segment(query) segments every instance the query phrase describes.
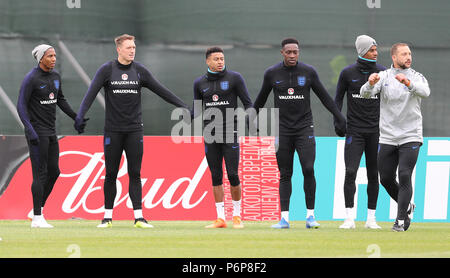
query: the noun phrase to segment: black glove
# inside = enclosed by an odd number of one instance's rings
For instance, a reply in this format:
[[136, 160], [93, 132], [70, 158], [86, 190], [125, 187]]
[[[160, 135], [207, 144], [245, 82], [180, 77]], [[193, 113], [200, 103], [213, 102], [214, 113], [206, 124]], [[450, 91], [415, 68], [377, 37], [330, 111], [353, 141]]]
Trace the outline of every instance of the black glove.
[[37, 133], [36, 133], [34, 129], [32, 130], [28, 130], [27, 133], [27, 137], [30, 143], [33, 145], [37, 146], [39, 143], [39, 137]]
[[345, 137], [346, 133], [346, 132], [345, 128], [344, 130], [340, 129], [337, 127], [335, 127], [335, 133], [340, 137]]
[[90, 118], [86, 118], [82, 119], [77, 117], [75, 120], [74, 127], [77, 131], [79, 134], [84, 133], [84, 129], [89, 119]]
[[346, 133], [346, 122], [345, 118], [341, 118], [343, 119], [336, 119], [334, 120], [335, 132], [339, 137], [345, 137]]
[[39, 145], [39, 139], [37, 138], [35, 139], [30, 139], [30, 142], [31, 144], [36, 146]]

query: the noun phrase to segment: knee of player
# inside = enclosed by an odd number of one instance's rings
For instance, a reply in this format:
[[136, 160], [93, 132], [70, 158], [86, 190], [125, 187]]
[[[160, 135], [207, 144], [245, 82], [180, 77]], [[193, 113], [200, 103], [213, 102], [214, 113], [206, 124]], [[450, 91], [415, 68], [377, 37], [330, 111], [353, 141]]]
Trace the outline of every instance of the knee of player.
[[105, 176], [105, 180], [108, 181], [115, 181], [117, 178], [117, 173], [106, 173]]
[[211, 174], [213, 185], [214, 186], [222, 185], [223, 181], [222, 182], [223, 178], [223, 177], [222, 173], [214, 172], [211, 173]]
[[280, 181], [288, 180], [289, 181], [291, 180], [293, 172], [288, 170], [281, 170], [280, 168]]
[[240, 180], [238, 175], [236, 174], [230, 174], [232, 175], [228, 175], [228, 179], [229, 179], [231, 187], [232, 186], [239, 186], [240, 184]]
[[306, 166], [308, 167], [303, 167], [302, 170], [304, 176], [310, 176], [310, 177], [314, 176], [314, 167], [312, 166]]
[[395, 176], [387, 175], [380, 174], [380, 183], [383, 184], [389, 184], [396, 181], [396, 177]]
[[411, 179], [412, 171], [408, 169], [403, 169], [405, 170], [399, 170], [398, 174], [399, 176], [399, 182], [402, 183], [410, 183], [411, 181]]
[[128, 172], [129, 178], [134, 180], [136, 179], [140, 179], [140, 171], [128, 170]]
[[346, 168], [345, 173], [345, 177], [348, 178], [356, 178], [357, 173], [357, 169], [350, 168]]

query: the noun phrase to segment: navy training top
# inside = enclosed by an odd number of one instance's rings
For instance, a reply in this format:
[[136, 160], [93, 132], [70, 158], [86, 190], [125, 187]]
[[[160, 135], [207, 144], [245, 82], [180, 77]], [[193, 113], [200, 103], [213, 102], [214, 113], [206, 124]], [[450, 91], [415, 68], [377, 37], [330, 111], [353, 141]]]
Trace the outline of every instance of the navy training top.
[[341, 111], [343, 106], [343, 98], [347, 92], [347, 131], [374, 133], [380, 132], [379, 131], [380, 100], [378, 94], [368, 99], [362, 97], [360, 94], [360, 87], [365, 84], [372, 73], [377, 73], [386, 69], [385, 67], [374, 62], [358, 58], [356, 62], [344, 68], [340, 74], [336, 90], [335, 102], [339, 110]]
[[[211, 109], [215, 108], [219, 110], [223, 118], [223, 124], [219, 130], [214, 130], [214, 134], [226, 136], [227, 131], [231, 131], [236, 132], [237, 117], [226, 117], [227, 109], [234, 109], [238, 108], [237, 98], [239, 97], [244, 106], [244, 110], [252, 107], [252, 102], [249, 96], [245, 81], [240, 73], [224, 69], [222, 72], [214, 73], [208, 71], [206, 74], [199, 77], [194, 81], [193, 89], [194, 93], [194, 101], [198, 100], [202, 101], [202, 108], [204, 108], [204, 126], [208, 125], [215, 118], [208, 114], [213, 113]], [[199, 112], [195, 110], [195, 104], [194, 106], [194, 117], [198, 116]]]
[[275, 108], [279, 108], [279, 135], [301, 135], [303, 129], [308, 126], [313, 127], [313, 119], [310, 102], [310, 90], [312, 89], [322, 103], [334, 116], [339, 118], [341, 123], [345, 126], [345, 119], [338, 109], [321, 82], [315, 69], [310, 65], [300, 62], [295, 66], [286, 66], [283, 61], [270, 67], [265, 71], [263, 83], [254, 105], [255, 109], [257, 110], [264, 106], [267, 100], [269, 94], [273, 89], [274, 95], [274, 104]]
[[105, 131], [129, 132], [134, 131], [143, 130], [141, 99], [141, 90], [144, 86], [168, 102], [178, 107], [189, 108], [184, 102], [154, 78], [150, 71], [141, 64], [134, 61], [128, 65], [120, 64], [117, 59], [103, 64], [97, 71], [91, 83], [78, 111], [77, 118], [82, 119], [92, 104], [101, 88], [104, 87], [105, 97]]
[[36, 139], [40, 136], [51, 136], [56, 135], [55, 127], [56, 113], [56, 105], [58, 105], [63, 112], [73, 119], [77, 116], [67, 101], [64, 96], [61, 87], [61, 79], [59, 74], [55, 71], [46, 72], [38, 66], [30, 71], [25, 77], [21, 85], [17, 105], [17, 111], [21, 120], [24, 125], [26, 136], [31, 140]]

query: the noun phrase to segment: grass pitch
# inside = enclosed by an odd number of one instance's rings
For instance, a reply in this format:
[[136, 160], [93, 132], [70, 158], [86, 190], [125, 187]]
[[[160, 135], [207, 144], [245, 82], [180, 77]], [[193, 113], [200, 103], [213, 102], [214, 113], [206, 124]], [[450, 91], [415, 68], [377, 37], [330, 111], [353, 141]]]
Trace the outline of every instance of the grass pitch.
[[409, 231], [399, 233], [391, 231], [392, 222], [378, 222], [382, 230], [369, 230], [364, 228], [364, 222], [356, 222], [356, 229], [350, 230], [339, 229], [340, 221], [321, 221], [319, 229], [312, 230], [306, 229], [304, 221], [292, 221], [290, 229], [277, 230], [269, 227], [276, 222], [244, 222], [245, 229], [233, 229], [230, 221], [227, 229], [205, 229], [204, 226], [211, 223], [206, 221], [153, 221], [154, 229], [138, 229], [133, 227], [133, 221], [113, 221], [112, 229], [100, 229], [95, 227], [100, 221], [76, 220], [47, 221], [55, 227], [51, 229], [31, 229], [29, 221], [9, 220], [0, 220], [0, 258], [65, 258], [69, 257], [92, 258], [365, 258], [370, 257], [393, 258], [450, 258], [450, 223], [412, 223]]

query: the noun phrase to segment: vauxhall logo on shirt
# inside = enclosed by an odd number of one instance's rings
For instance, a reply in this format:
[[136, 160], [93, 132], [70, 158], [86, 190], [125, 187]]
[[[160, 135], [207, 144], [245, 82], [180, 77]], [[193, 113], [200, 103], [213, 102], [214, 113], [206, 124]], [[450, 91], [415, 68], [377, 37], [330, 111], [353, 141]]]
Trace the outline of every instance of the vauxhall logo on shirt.
[[216, 94], [215, 93], [212, 97], [213, 102], [207, 102], [206, 101], [205, 106], [209, 107], [212, 106], [216, 106], [229, 105], [229, 102], [227, 100], [219, 101], [219, 96]]
[[[293, 88], [288, 88], [287, 90], [287, 94], [289, 95], [278, 95], [279, 99], [284, 100], [303, 99], [304, 99], [304, 96], [302, 95], [295, 95], [295, 89]], [[297, 84], [302, 87], [306, 84], [306, 77], [304, 76], [297, 76]], [[278, 84], [282, 82], [276, 82]]]
[[296, 95], [294, 94], [295, 92], [294, 88], [288, 88], [287, 90], [287, 94], [289, 95], [279, 95], [279, 99], [284, 100], [300, 99], [304, 99], [304, 96], [302, 95]]
[[[48, 99], [46, 100], [40, 100], [40, 104], [45, 105], [49, 104], [53, 104], [57, 103], [57, 99], [55, 99], [55, 95], [52, 91], [48, 96]], [[59, 90], [59, 80], [54, 80], [53, 82], [56, 89], [57, 90]], [[38, 86], [42, 89], [46, 87], [47, 85], [45, 84], [40, 86]]]
[[[134, 85], [139, 85], [139, 82], [136, 80], [128, 80], [129, 76], [125, 73], [123, 73], [120, 78], [123, 80], [113, 80], [110, 82], [111, 86], [122, 86], [131, 85], [136, 86]], [[114, 94], [138, 94], [138, 90], [131, 88], [118, 88], [112, 90]]]
[[53, 104], [57, 103], [57, 99], [55, 99], [55, 96], [53, 92], [51, 92], [48, 97], [50, 99], [48, 100], [42, 100], [41, 99], [40, 104], [46, 105], [47, 104]]

